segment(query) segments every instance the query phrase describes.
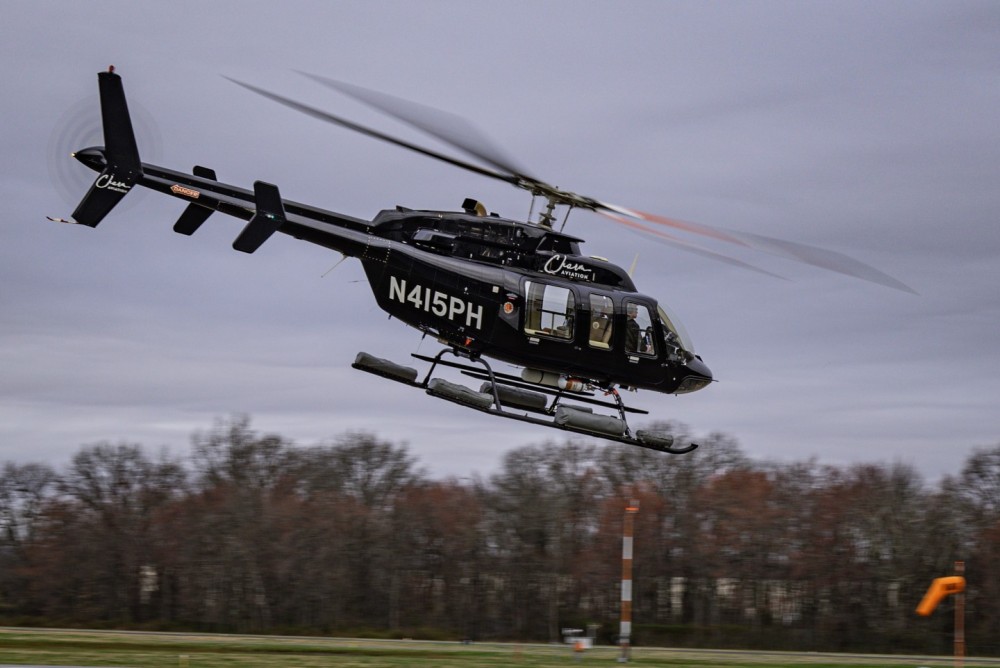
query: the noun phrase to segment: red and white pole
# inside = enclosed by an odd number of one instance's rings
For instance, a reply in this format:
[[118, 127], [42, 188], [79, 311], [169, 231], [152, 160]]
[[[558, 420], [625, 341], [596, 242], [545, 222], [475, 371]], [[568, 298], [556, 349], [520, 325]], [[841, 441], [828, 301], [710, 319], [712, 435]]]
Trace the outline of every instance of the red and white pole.
[[639, 500], [632, 500], [625, 510], [623, 529], [622, 571], [621, 594], [621, 611], [619, 640], [621, 651], [618, 662], [623, 663], [628, 662], [630, 657], [630, 642], [632, 622], [632, 572], [634, 517], [639, 508]]
[[[955, 607], [954, 644], [954, 664], [957, 668], [961, 668], [964, 664], [964, 659], [966, 651], [965, 642], [965, 596], [964, 591], [956, 594]], [[955, 561], [954, 564], [956, 576], [964, 577], [965, 567], [965, 561]]]

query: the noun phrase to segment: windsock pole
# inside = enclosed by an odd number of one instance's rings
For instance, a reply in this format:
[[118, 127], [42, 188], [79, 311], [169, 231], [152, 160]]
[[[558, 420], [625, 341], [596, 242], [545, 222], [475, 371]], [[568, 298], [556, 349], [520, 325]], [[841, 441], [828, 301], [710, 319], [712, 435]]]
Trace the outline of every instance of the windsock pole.
[[623, 530], [622, 575], [621, 588], [621, 611], [619, 640], [621, 652], [617, 662], [624, 663], [629, 662], [630, 654], [630, 643], [632, 620], [632, 573], [634, 518], [639, 508], [639, 500], [632, 500], [625, 510]]
[[966, 583], [964, 577], [965, 565], [964, 561], [956, 561], [954, 565], [956, 575], [939, 578], [935, 579], [915, 611], [922, 616], [927, 616], [931, 614], [941, 600], [946, 596], [954, 594], [956, 596], [954, 611], [955, 616], [954, 629], [954, 665], [959, 668], [963, 665], [965, 653], [965, 631], [964, 627], [965, 599], [964, 592]]
[[[954, 651], [955, 661], [955, 665], [959, 667], [963, 665], [965, 654], [965, 631], [964, 624], [965, 600], [964, 589], [956, 593], [955, 606]], [[956, 561], [954, 565], [956, 575], [964, 578], [965, 565], [965, 561]]]

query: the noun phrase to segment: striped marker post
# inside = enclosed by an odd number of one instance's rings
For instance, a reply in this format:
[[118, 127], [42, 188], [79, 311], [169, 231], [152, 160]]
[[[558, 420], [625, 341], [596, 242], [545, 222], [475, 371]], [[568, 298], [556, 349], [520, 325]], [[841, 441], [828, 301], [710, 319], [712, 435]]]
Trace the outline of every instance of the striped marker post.
[[629, 661], [630, 655], [630, 641], [632, 621], [632, 572], [634, 517], [639, 508], [639, 501], [633, 499], [625, 510], [623, 529], [622, 571], [621, 594], [621, 611], [619, 641], [621, 650], [618, 662], [625, 663]]
[[[963, 591], [956, 595], [955, 604], [954, 647], [954, 665], [960, 668], [964, 665], [964, 659], [966, 651], [965, 642], [965, 595]], [[965, 567], [965, 561], [954, 561], [955, 572], [959, 577], [964, 577]]]

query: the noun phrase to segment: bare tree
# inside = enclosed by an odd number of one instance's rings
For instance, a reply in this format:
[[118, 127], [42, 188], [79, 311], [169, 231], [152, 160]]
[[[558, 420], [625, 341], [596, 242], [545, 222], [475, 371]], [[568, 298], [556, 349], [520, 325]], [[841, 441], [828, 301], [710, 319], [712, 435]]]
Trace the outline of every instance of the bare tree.
[[959, 521], [967, 535], [963, 559], [967, 559], [966, 574], [971, 586], [969, 601], [974, 614], [973, 633], [970, 644], [978, 640], [980, 644], [993, 641], [1000, 633], [1000, 542], [1000, 444], [991, 448], [978, 448], [966, 462], [957, 481], [948, 481], [948, 488], [954, 495], [961, 510]]
[[6, 462], [0, 474], [0, 546], [7, 548], [16, 548], [26, 542], [30, 542], [32, 532], [40, 510], [55, 488], [57, 477], [55, 471], [48, 465], [30, 463], [22, 465]]
[[[1000, 447], [976, 451], [958, 476], [947, 477], [932, 491], [909, 465], [866, 464], [842, 468], [809, 462], [754, 462], [725, 434], [709, 434], [695, 453], [675, 458], [621, 445], [599, 446], [581, 439], [516, 448], [505, 455], [497, 472], [485, 479], [430, 481], [406, 448], [363, 433], [349, 433], [328, 444], [301, 448], [279, 435], [257, 433], [246, 416], [235, 416], [193, 436], [192, 483], [179, 462], [148, 458], [137, 444], [84, 446], [61, 475], [45, 465], [4, 465], [0, 477], [0, 611], [93, 623], [160, 622], [212, 630], [267, 630], [290, 626], [320, 632], [365, 627], [404, 633], [426, 624], [455, 637], [558, 640], [559, 628], [600, 622], [609, 641], [617, 627], [623, 507], [631, 498], [641, 501], [634, 532], [633, 609], [637, 641], [817, 649], [947, 651], [950, 629], [941, 619], [915, 620], [910, 612], [930, 580], [948, 572], [955, 559], [967, 560], [969, 644], [981, 652], [1000, 632]], [[678, 422], [650, 426], [684, 443], [692, 437]]]
[[84, 578], [80, 592], [80, 611], [106, 619], [133, 620], [142, 618], [143, 589], [154, 586], [148, 580], [155, 572], [151, 528], [156, 511], [184, 489], [185, 474], [181, 466], [163, 457], [158, 463], [148, 459], [138, 445], [101, 443], [84, 448], [74, 456], [67, 472], [61, 479], [59, 489], [70, 505], [64, 505], [62, 530], [68, 537], [78, 537], [74, 547], [78, 552], [78, 577]]
[[45, 504], [51, 499], [57, 482], [57, 477], [53, 469], [47, 465], [31, 464], [17, 465], [7, 461], [0, 472], [0, 603], [26, 601], [31, 584], [31, 576], [29, 568], [29, 556], [34, 546]]

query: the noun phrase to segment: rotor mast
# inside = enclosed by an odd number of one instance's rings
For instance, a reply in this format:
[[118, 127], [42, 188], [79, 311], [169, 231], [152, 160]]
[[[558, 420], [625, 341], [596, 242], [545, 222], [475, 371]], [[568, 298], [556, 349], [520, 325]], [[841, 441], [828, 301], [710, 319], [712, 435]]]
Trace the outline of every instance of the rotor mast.
[[551, 196], [547, 196], [545, 208], [541, 211], [539, 216], [538, 225], [549, 230], [553, 229], [553, 224], [555, 220], [554, 211], [557, 204], [556, 200]]

